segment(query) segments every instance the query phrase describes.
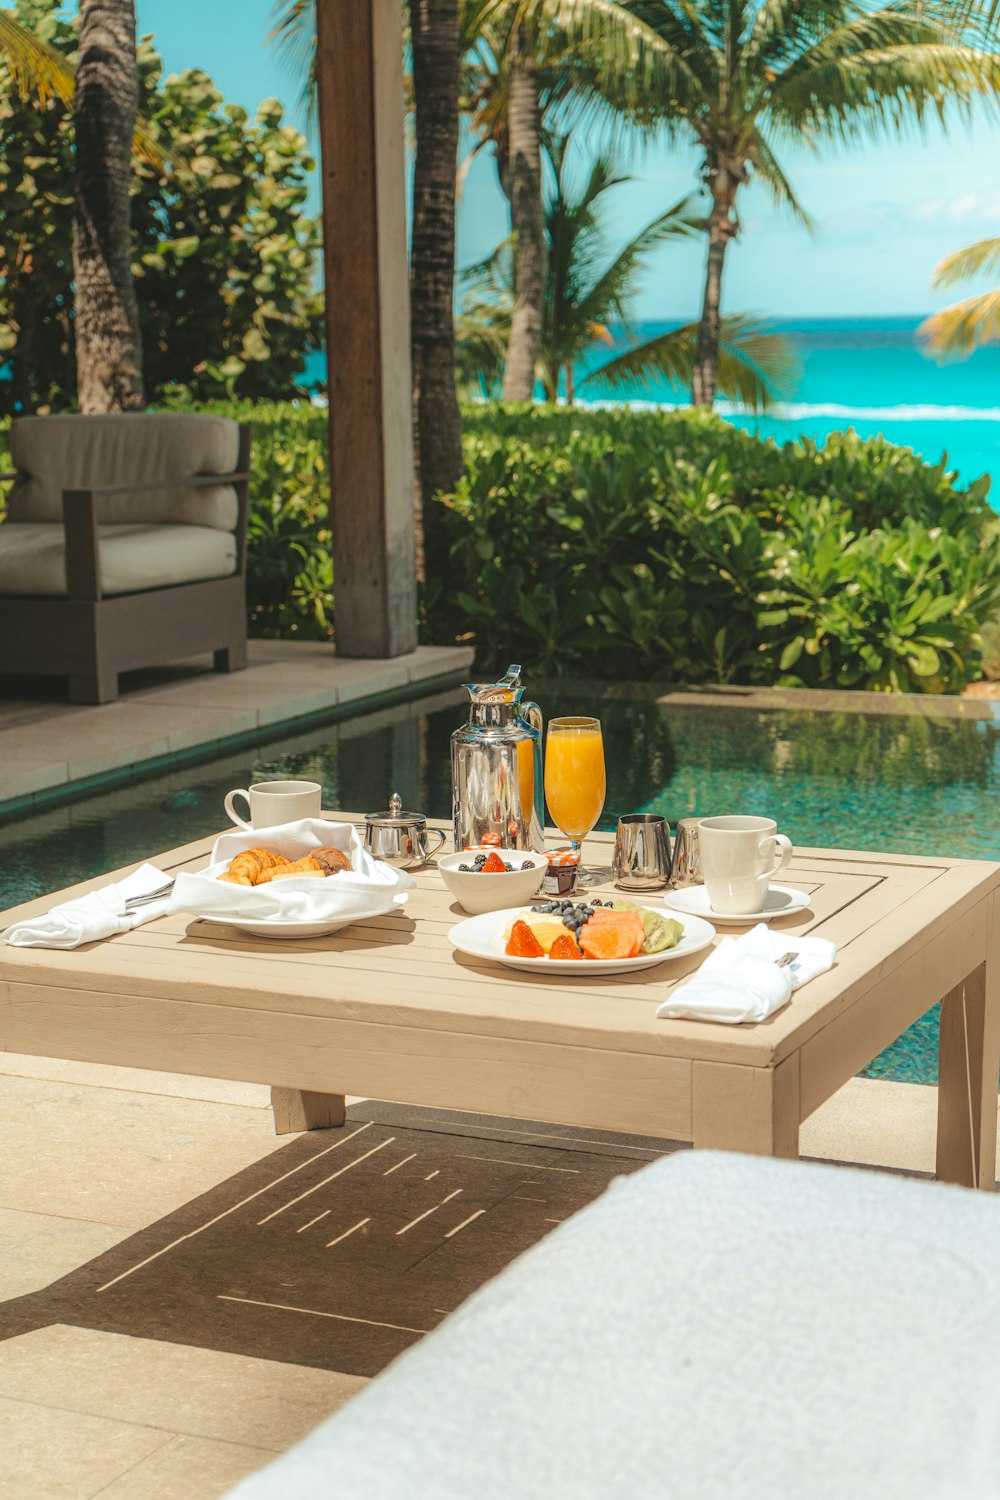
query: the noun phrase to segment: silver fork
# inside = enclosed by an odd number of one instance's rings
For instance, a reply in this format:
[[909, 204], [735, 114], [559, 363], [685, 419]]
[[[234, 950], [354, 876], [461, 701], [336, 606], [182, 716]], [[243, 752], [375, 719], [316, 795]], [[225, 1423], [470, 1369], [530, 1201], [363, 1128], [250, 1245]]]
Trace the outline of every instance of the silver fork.
[[798, 952], [790, 951], [781, 956], [776, 962], [776, 966], [780, 968], [792, 965], [798, 957]]
[[127, 898], [124, 904], [124, 911], [130, 912], [160, 899], [170, 893], [175, 880], [171, 878], [165, 885], [155, 890]]

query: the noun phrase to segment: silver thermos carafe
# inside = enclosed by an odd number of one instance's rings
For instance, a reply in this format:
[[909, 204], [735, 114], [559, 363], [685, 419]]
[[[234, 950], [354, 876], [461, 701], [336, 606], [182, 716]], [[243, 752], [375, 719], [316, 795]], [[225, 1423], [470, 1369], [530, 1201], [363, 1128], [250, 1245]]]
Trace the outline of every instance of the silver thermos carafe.
[[521, 703], [520, 665], [512, 665], [503, 679], [495, 684], [465, 684], [471, 699], [469, 720], [451, 736], [454, 835], [456, 851], [484, 843], [515, 849], [543, 850], [542, 715], [536, 703]]

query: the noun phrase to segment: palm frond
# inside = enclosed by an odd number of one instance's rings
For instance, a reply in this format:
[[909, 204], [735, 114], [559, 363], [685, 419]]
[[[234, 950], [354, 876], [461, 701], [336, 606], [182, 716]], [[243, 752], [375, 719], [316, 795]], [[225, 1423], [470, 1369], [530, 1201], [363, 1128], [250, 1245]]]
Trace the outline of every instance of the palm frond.
[[787, 207], [803, 227], [810, 231], [814, 228], [813, 221], [799, 200], [793, 188], [762, 131], [758, 128], [753, 137], [751, 149], [756, 178], [766, 186], [776, 204]]
[[993, 290], [958, 302], [934, 314], [921, 325], [919, 333], [924, 342], [941, 357], [965, 358], [978, 347], [1000, 341], [1000, 290]]
[[300, 84], [300, 101], [307, 110], [310, 124], [314, 125], [317, 117], [316, 66], [316, 0], [274, 0], [272, 12], [273, 22], [267, 40], [274, 45], [279, 58], [290, 75]]
[[1000, 238], [996, 237], [979, 241], [944, 258], [935, 269], [932, 285], [935, 289], [954, 285], [975, 275], [991, 273], [1000, 269]]
[[[77, 68], [64, 54], [26, 27], [8, 10], [0, 8], [0, 53], [20, 94], [26, 98], [34, 94], [43, 106], [54, 97], [68, 109], [72, 109]], [[167, 170], [166, 154], [162, 144], [148, 121], [141, 117], [135, 123], [132, 153], [160, 173]]]
[[[718, 392], [754, 411], [765, 412], [787, 397], [793, 387], [797, 365], [791, 347], [783, 336], [768, 331], [766, 325], [752, 315], [742, 314], [723, 319], [719, 355]], [[697, 358], [698, 324], [689, 324], [653, 338], [620, 355], [588, 374], [577, 389], [589, 384], [612, 390], [626, 381], [650, 386], [654, 380], [665, 378], [689, 390]]]
[[696, 198], [692, 195], [679, 201], [649, 223], [624, 246], [582, 299], [580, 306], [580, 315], [589, 321], [604, 321], [611, 315], [627, 319], [627, 301], [634, 288], [637, 276], [650, 252], [672, 239], [687, 238], [704, 230], [704, 216], [696, 207]]
[[36, 95], [43, 104], [53, 96], [68, 106], [72, 104], [75, 82], [75, 69], [65, 56], [21, 23], [11, 11], [0, 8], [0, 52], [22, 97]]

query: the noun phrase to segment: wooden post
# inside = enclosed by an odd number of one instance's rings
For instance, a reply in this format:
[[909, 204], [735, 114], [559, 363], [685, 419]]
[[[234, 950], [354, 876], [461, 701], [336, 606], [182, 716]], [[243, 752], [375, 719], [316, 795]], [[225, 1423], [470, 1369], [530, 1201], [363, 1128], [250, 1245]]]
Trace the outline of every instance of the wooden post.
[[275, 1086], [271, 1090], [271, 1104], [276, 1135], [310, 1130], [343, 1126], [346, 1118], [346, 1097], [342, 1096]]
[[332, 534], [334, 566], [336, 651], [342, 656], [377, 657], [402, 655], [416, 647], [416, 598], [408, 276], [405, 213], [404, 112], [400, 0], [317, 0], [317, 70], [323, 198]]
[[692, 1133], [694, 1146], [793, 1159], [798, 1158], [800, 1117], [799, 1054], [794, 1052], [774, 1069], [759, 1069], [722, 1063], [694, 1062], [692, 1069]]

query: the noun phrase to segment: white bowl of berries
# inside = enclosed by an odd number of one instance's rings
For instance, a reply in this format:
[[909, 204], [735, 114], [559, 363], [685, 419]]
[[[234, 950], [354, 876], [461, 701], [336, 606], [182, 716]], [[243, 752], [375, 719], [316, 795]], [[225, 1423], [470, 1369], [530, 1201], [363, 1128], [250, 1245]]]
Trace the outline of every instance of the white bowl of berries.
[[469, 849], [459, 853], [438, 857], [436, 863], [446, 886], [459, 905], [469, 914], [477, 915], [516, 906], [530, 901], [540, 888], [548, 868], [547, 855], [525, 850], [483, 849]]

